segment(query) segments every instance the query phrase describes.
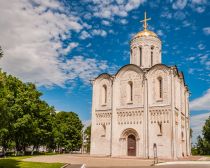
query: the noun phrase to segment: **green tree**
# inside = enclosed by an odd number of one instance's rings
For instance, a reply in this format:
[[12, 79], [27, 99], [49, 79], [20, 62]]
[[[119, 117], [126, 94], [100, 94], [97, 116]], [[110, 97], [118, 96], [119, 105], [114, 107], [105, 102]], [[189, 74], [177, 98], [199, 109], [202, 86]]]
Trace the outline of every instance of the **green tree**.
[[210, 144], [210, 115], [209, 117], [206, 121], [204, 126], [203, 127], [203, 132], [202, 130], [203, 134], [203, 135], [206, 141], [208, 141]]
[[56, 114], [55, 120], [53, 128], [54, 140], [55, 145], [59, 151], [59, 152], [63, 149], [67, 151], [71, 151], [80, 149], [82, 144], [82, 137], [81, 135], [83, 126], [81, 121], [76, 113], [72, 112], [63, 112], [63, 111]]
[[51, 137], [52, 137], [52, 126], [53, 116], [55, 116], [55, 111], [53, 107], [51, 107], [45, 102], [40, 99], [41, 94], [36, 88], [34, 84], [30, 83], [24, 83], [15, 77], [7, 74], [1, 71], [0, 74], [0, 144], [3, 148], [4, 153], [11, 144], [15, 144], [15, 147], [18, 154], [21, 151], [25, 152], [26, 147], [31, 146], [38, 148], [41, 145], [48, 145]]
[[198, 136], [197, 141], [196, 149], [198, 154], [205, 155], [209, 155], [210, 153], [210, 115], [209, 117], [206, 121], [204, 126], [203, 127], [202, 134], [203, 132], [203, 138], [200, 136]]
[[85, 143], [85, 147], [87, 150], [87, 152], [90, 152], [91, 138], [91, 125], [87, 127], [84, 132], [86, 142]]
[[3, 148], [3, 152], [4, 154], [12, 140], [12, 129], [11, 131], [12, 125], [13, 115], [10, 109], [13, 103], [13, 93], [9, 88], [7, 84], [7, 77], [5, 72], [4, 74], [1, 70], [0, 73], [0, 144]]

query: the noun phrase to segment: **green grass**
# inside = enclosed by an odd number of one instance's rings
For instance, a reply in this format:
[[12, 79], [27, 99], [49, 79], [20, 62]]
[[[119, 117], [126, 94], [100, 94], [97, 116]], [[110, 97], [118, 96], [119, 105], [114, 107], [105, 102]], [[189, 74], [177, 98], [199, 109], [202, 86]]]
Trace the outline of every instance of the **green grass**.
[[29, 156], [25, 156], [21, 157], [11, 157], [0, 159], [0, 168], [59, 168], [65, 164], [62, 163], [46, 163], [32, 162], [28, 162], [22, 161], [22, 159], [29, 158]]

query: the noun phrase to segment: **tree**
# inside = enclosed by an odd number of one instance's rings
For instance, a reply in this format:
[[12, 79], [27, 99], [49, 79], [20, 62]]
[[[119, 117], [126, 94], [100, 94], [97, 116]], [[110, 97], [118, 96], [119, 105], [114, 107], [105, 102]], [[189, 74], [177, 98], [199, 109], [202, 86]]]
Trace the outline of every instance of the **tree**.
[[196, 150], [198, 151], [195, 151], [199, 154], [204, 155], [210, 154], [210, 115], [209, 117], [206, 121], [204, 126], [203, 127], [202, 131], [203, 135], [203, 139], [201, 136], [198, 136], [197, 141]]
[[[59, 148], [63, 148], [70, 151], [79, 149], [81, 147], [82, 141], [81, 133], [83, 126], [77, 114], [73, 112], [61, 112], [56, 114], [54, 107], [49, 106], [45, 101], [41, 100], [42, 93], [37, 90], [36, 86], [32, 83], [25, 83], [20, 80], [12, 75], [8, 75], [4, 72], [0, 70], [0, 144], [3, 148], [3, 152], [5, 153], [9, 147], [15, 146], [16, 153], [22, 152], [25, 153], [26, 147], [33, 146], [32, 155], [35, 148], [36, 150], [42, 145], [52, 149]], [[0, 57], [2, 57], [3, 53], [0, 46]]]
[[91, 125], [87, 127], [84, 132], [86, 142], [85, 145], [85, 149], [86, 147], [88, 154], [90, 151], [91, 137]]
[[31, 146], [38, 148], [41, 145], [48, 145], [52, 134], [52, 122], [55, 111], [53, 107], [50, 107], [47, 103], [40, 99], [42, 93], [37, 90], [34, 84], [30, 83], [24, 83], [17, 78], [11, 75], [7, 75], [7, 74], [1, 71], [0, 74], [0, 144], [3, 148], [4, 153], [11, 144], [15, 144], [17, 154], [21, 151], [25, 152], [26, 147]]
[[81, 121], [76, 113], [72, 112], [63, 112], [63, 111], [56, 114], [54, 125], [53, 127], [54, 141], [56, 145], [55, 145], [59, 151], [59, 152], [63, 149], [67, 151], [79, 150], [82, 144], [82, 137], [81, 135], [83, 126]]
[[0, 72], [0, 144], [3, 148], [3, 151], [4, 155], [12, 140], [12, 129], [11, 131], [12, 126], [13, 114], [10, 109], [13, 103], [13, 93], [9, 88], [8, 86], [6, 73], [3, 73], [1, 70]]
[[203, 127], [203, 132], [202, 130], [203, 134], [203, 135], [206, 141], [208, 141], [210, 144], [210, 115], [209, 117], [206, 121], [204, 126]]

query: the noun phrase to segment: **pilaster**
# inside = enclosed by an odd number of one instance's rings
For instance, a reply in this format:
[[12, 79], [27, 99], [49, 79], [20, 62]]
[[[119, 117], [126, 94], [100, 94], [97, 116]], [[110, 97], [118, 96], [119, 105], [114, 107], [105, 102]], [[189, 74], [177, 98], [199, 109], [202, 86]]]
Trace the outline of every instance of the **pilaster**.
[[144, 126], [143, 125], [144, 131], [143, 129], [144, 133], [144, 147], [145, 151], [144, 152], [144, 156], [145, 158], [149, 158], [149, 139], [148, 135], [149, 137], [148, 132], [149, 132], [148, 128], [149, 130], [148, 123], [148, 82], [146, 77], [144, 75], [143, 85], [144, 83], [144, 118], [143, 122]]

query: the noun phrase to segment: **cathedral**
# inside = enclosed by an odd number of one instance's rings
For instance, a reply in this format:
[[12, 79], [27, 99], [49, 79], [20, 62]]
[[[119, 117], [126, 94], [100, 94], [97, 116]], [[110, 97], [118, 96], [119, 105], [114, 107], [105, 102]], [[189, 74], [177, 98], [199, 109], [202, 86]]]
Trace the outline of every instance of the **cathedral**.
[[160, 158], [177, 159], [191, 155], [191, 150], [189, 104], [189, 91], [185, 81], [183, 73], [179, 71], [176, 66], [168, 66], [162, 63], [161, 39], [153, 32], [148, 30], [147, 25], [148, 19], [145, 12], [143, 23], [143, 30], [134, 35], [130, 42], [130, 63], [120, 68], [116, 74], [112, 75], [105, 73], [100, 75], [92, 81], [93, 88], [92, 99], [92, 114], [91, 137], [91, 149], [90, 154], [94, 155], [118, 157], [123, 157], [132, 156], [142, 158], [151, 158], [156, 157]]

